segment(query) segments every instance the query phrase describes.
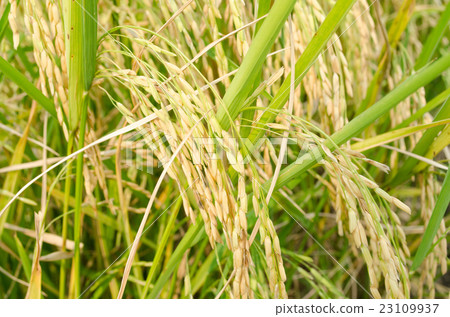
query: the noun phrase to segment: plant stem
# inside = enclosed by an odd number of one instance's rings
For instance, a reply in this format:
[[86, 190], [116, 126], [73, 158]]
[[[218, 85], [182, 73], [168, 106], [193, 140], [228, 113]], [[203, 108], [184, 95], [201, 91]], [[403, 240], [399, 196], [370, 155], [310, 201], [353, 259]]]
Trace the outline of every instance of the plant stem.
[[[97, 44], [97, 0], [92, 0], [73, 1], [65, 0], [63, 6], [65, 16], [68, 20], [65, 30], [68, 38], [67, 53], [67, 58], [69, 66], [69, 79], [68, 90], [69, 112], [69, 127], [72, 133], [79, 132], [78, 149], [81, 149], [84, 145], [87, 116], [87, 111], [90, 101], [88, 93], [91, 84], [95, 73], [95, 67]], [[80, 252], [82, 215], [81, 208], [83, 192], [83, 155], [81, 152], [77, 158], [76, 169], [75, 202], [74, 225], [74, 256], [72, 264], [73, 271], [72, 280], [73, 289], [71, 293], [73, 297], [78, 298], [80, 294]]]
[[[80, 294], [80, 254], [81, 232], [81, 226], [82, 216], [81, 209], [84, 179], [83, 174], [83, 152], [77, 155], [76, 170], [75, 198], [74, 230], [74, 240], [75, 244], [74, 253], [74, 258], [73, 262], [74, 266], [74, 297], [78, 298]], [[83, 109], [81, 116], [80, 131], [79, 135], [78, 148], [80, 149], [84, 147], [85, 135], [87, 112], [87, 105]]]
[[[66, 251], [67, 230], [68, 222], [69, 201], [71, 196], [71, 180], [72, 160], [70, 160], [67, 165], [67, 169], [66, 176], [64, 194], [63, 212], [62, 231], [62, 237], [63, 241], [62, 252]], [[59, 298], [61, 299], [65, 298], [66, 276], [67, 263], [64, 258], [61, 262], [60, 274], [59, 291]], [[74, 138], [73, 134], [71, 133], [68, 140], [67, 154], [69, 155], [72, 151]]]
[[69, 118], [69, 127], [71, 131], [75, 131], [78, 127], [83, 103], [83, 53], [82, 49], [83, 45], [83, 38], [82, 9], [79, 3], [75, 1], [67, 0], [69, 8], [69, 26], [68, 30], [69, 44], [68, 54], [69, 76], [68, 90], [69, 112], [68, 116]]

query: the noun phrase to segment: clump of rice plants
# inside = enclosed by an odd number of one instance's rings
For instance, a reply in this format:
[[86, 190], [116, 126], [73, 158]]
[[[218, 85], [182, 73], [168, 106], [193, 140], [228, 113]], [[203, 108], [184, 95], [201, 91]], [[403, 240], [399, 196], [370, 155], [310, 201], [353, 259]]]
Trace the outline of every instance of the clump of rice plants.
[[0, 275], [1, 298], [445, 298], [449, 297], [447, 245], [448, 209], [450, 193], [449, 159], [450, 99], [449, 5], [442, 1], [297, 0], [195, 0], [153, 1], [85, 0], [1, 0], [0, 5]]

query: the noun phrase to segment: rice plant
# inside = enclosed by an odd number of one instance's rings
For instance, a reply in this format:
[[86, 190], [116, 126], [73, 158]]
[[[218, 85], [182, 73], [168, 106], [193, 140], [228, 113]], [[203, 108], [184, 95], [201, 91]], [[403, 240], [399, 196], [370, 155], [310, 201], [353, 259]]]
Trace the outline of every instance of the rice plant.
[[2, 298], [444, 298], [450, 297], [447, 250], [450, 190], [449, 162], [450, 126], [450, 4], [440, 0], [273, 0], [135, 0], [0, 0], [0, 294]]

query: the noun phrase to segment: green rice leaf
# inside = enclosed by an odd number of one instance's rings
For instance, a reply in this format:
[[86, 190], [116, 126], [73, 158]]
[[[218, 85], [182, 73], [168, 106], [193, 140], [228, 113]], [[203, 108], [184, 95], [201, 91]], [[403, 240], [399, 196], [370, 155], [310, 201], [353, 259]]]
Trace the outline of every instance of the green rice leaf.
[[420, 244], [413, 261], [412, 265], [411, 270], [417, 270], [424, 260], [428, 254], [428, 253], [432, 251], [431, 247], [434, 239], [435, 238], [441, 222], [450, 202], [450, 168], [446, 174], [443, 185], [430, 219], [428, 223]]
[[[437, 126], [427, 130], [422, 136], [420, 140], [417, 143], [412, 152], [415, 154], [423, 156], [427, 153], [436, 137], [442, 130], [445, 126]], [[393, 178], [389, 183], [390, 186], [396, 186], [408, 180], [413, 174], [412, 172], [418, 163], [417, 159], [412, 157], [408, 157], [405, 161], [403, 165], [399, 168]], [[450, 101], [448, 98], [434, 119], [434, 122], [450, 118]]]
[[439, 46], [441, 42], [442, 38], [447, 31], [448, 33], [448, 28], [450, 24], [450, 2], [448, 2], [444, 11], [441, 15], [439, 20], [436, 26], [432, 29], [431, 33], [427, 36], [426, 41], [419, 56], [416, 61], [415, 69], [419, 69], [423, 67], [433, 58], [434, 54]]
[[[361, 114], [344, 126], [341, 130], [336, 132], [331, 136], [331, 140], [327, 140], [324, 145], [332, 150], [352, 138], [357, 136], [366, 128], [394, 107], [401, 101], [421, 87], [425, 85], [438, 76], [444, 71], [450, 67], [450, 53], [435, 62], [422, 69], [409, 77], [393, 90]], [[315, 165], [322, 157], [319, 149], [315, 149], [309, 153], [305, 154], [296, 161], [282, 170], [279, 176], [276, 187], [278, 188], [286, 184], [291, 180]], [[264, 190], [269, 190], [271, 178], [263, 186]]]
[[190, 227], [180, 242], [175, 250], [172, 254], [164, 270], [160, 275], [150, 293], [149, 298], [157, 298], [159, 295], [162, 289], [167, 282], [178, 265], [181, 261], [184, 254], [191, 246], [196, 237], [204, 233], [204, 227], [203, 222], [200, 217], [198, 217], [195, 224]]
[[296, 0], [276, 0], [251, 45], [235, 77], [228, 88], [223, 100], [224, 106], [219, 106], [217, 114], [217, 119], [224, 130], [228, 130], [231, 126], [231, 122], [235, 119], [243, 106], [246, 99], [250, 94], [257, 75], [262, 67], [268, 53], [294, 6]]
[[[293, 83], [294, 87], [298, 86], [310, 68], [314, 63], [332, 36], [354, 4], [355, 0], [338, 0], [300, 57], [296, 63], [295, 68], [295, 82]], [[277, 93], [260, 119], [257, 123], [257, 127], [264, 127], [266, 123], [273, 122], [277, 114], [277, 110], [281, 110], [288, 100], [290, 88], [291, 86], [290, 75], [288, 75]], [[249, 136], [251, 143], [256, 144], [255, 141], [261, 138], [264, 133], [264, 129], [254, 128]]]
[[9, 63], [5, 59], [0, 56], [0, 71], [7, 77], [19, 86], [27, 95], [33, 99], [41, 106], [51, 115], [55, 118], [57, 118], [55, 107], [53, 103], [50, 99], [43, 95], [41, 91], [36, 88], [21, 72], [16, 69]]

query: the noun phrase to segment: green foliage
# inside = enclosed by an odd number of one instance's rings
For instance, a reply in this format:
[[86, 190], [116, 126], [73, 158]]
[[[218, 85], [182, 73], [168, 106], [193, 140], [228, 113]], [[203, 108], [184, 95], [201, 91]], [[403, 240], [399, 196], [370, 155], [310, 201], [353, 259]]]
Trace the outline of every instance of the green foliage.
[[[450, 105], [449, 4], [405, 0], [400, 3], [346, 0], [176, 1], [2, 1], [0, 24], [0, 298], [118, 298], [149, 298], [268, 298], [288, 296], [292, 298], [393, 298], [448, 297], [448, 287], [441, 278], [445, 270], [433, 272], [429, 268], [448, 265], [445, 246], [450, 216], [446, 215], [450, 194], [449, 166]], [[270, 199], [266, 197], [280, 163], [282, 168]], [[210, 157], [217, 148], [222, 156], [215, 160]], [[136, 237], [136, 253], [129, 252]], [[288, 100], [294, 111], [287, 111]]]

